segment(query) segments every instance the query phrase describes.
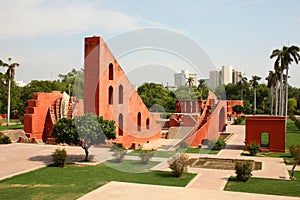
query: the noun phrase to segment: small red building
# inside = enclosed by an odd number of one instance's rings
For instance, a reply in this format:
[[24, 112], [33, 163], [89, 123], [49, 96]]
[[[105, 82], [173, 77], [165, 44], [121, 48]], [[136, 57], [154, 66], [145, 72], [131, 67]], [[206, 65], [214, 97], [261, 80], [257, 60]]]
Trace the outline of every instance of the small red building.
[[260, 144], [261, 148], [262, 151], [281, 152], [285, 152], [285, 139], [286, 135], [285, 128], [285, 117], [279, 116], [247, 116], [246, 119], [246, 137], [245, 139], [246, 147], [252, 142], [257, 143], [255, 144]]

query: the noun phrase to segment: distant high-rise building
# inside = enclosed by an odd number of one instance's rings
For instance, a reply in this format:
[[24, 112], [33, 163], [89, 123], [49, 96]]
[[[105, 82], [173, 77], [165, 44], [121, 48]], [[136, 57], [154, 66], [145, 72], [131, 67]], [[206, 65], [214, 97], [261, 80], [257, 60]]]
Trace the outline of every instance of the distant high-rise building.
[[222, 85], [226, 85], [230, 83], [237, 83], [240, 81], [243, 74], [243, 72], [239, 70], [233, 69], [233, 67], [229, 65], [227, 66], [223, 65], [225, 66], [222, 66], [221, 70], [210, 71], [209, 78], [210, 79], [209, 84], [210, 82], [209, 87], [213, 90], [215, 90], [218, 86]]
[[209, 76], [209, 84], [208, 86], [213, 90], [220, 85], [221, 85], [221, 78], [220, 71], [216, 71], [218, 70], [214, 71], [210, 71]]
[[231, 66], [222, 66], [221, 73], [221, 79], [222, 83], [220, 84], [224, 84], [226, 85], [230, 83], [232, 83], [232, 75], [233, 67]]
[[183, 70], [179, 73], [175, 73], [174, 76], [174, 84], [177, 88], [181, 86], [184, 86], [186, 83], [188, 78], [193, 78], [194, 82], [193, 80], [193, 85], [194, 85], [198, 84], [196, 82], [196, 73], [191, 73], [187, 70]]
[[232, 83], [238, 83], [241, 79], [243, 76], [243, 72], [239, 70], [233, 69], [232, 76]]

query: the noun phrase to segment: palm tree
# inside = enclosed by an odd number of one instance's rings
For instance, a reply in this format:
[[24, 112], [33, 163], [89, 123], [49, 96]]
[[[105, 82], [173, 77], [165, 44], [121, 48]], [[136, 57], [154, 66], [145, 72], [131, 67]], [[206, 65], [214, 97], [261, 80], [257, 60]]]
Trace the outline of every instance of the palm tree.
[[[280, 50], [279, 49], [275, 49], [270, 56], [270, 59], [276, 57], [275, 63], [274, 64], [274, 68], [281, 68], [282, 73], [281, 78], [281, 84], [282, 82], [281, 89], [283, 93], [283, 71], [285, 70], [285, 101], [284, 116], [287, 116], [288, 95], [288, 79], [289, 65], [293, 62], [295, 62], [297, 65], [300, 58], [300, 56], [298, 52], [300, 51], [300, 49], [298, 46], [294, 46], [294, 45], [289, 47], [285, 46]], [[283, 106], [283, 94], [282, 94], [281, 98], [282, 104]], [[283, 107], [280, 109], [282, 109], [281, 114], [283, 114]]]
[[197, 87], [197, 88], [200, 92], [200, 99], [202, 102], [203, 98], [203, 89], [205, 89], [207, 87], [204, 79], [200, 79], [199, 81], [198, 79], [198, 83], [199, 83]]
[[7, 74], [8, 86], [8, 96], [7, 113], [7, 126], [9, 126], [10, 118], [10, 100], [11, 86], [11, 82], [14, 78], [15, 74], [15, 67], [17, 67], [20, 65], [17, 63], [11, 63], [12, 58], [8, 58], [8, 62], [10, 63], [4, 63], [4, 62], [0, 60], [0, 65], [4, 66], [2, 67], [7, 67], [6, 76]]
[[241, 87], [241, 100], [243, 100], [243, 96], [244, 88], [247, 83], [247, 77], [244, 77], [240, 75], [240, 81], [238, 83]]
[[258, 85], [258, 81], [262, 78], [260, 77], [259, 77], [255, 75], [254, 75], [250, 81], [250, 85], [254, 88], [254, 114], [256, 114], [256, 90]]
[[187, 80], [185, 84], [186, 85], [188, 85], [189, 91], [189, 97], [191, 97], [190, 92], [190, 88], [193, 86], [194, 80], [192, 77], [190, 77], [185, 80]]
[[[268, 84], [267, 84], [270, 89], [270, 115], [273, 115], [273, 94], [274, 94], [273, 90], [277, 85], [277, 80], [275, 72], [271, 71], [269, 71], [269, 73], [268, 77], [266, 77], [267, 82], [268, 80]], [[277, 96], [276, 97], [277, 99]]]

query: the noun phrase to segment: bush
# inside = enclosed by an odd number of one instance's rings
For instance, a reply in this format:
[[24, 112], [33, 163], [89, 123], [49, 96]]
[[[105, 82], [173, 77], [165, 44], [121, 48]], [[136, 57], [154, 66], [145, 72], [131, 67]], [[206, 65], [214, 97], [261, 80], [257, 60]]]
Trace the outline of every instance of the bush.
[[248, 151], [249, 151], [251, 156], [255, 156], [260, 150], [260, 145], [259, 145], [255, 143], [251, 142], [247, 147]]
[[127, 152], [125, 148], [122, 146], [121, 148], [117, 147], [112, 151], [114, 152], [112, 156], [113, 156], [115, 161], [118, 162], [122, 162], [123, 159]]
[[216, 139], [218, 140], [213, 140], [209, 141], [209, 145], [208, 143], [209, 149], [215, 150], [219, 150], [224, 149], [226, 145], [225, 141], [221, 139]]
[[123, 143], [114, 143], [111, 147], [111, 151], [113, 151], [117, 149], [121, 149], [121, 148], [125, 149], [123, 145], [121, 144]]
[[300, 120], [296, 119], [295, 122], [295, 124], [298, 128], [300, 131]]
[[0, 144], [8, 144], [12, 143], [9, 137], [5, 135], [0, 134]]
[[140, 150], [139, 152], [139, 156], [141, 164], [147, 164], [153, 156], [154, 152], [151, 150]]
[[249, 180], [252, 175], [252, 170], [250, 166], [250, 161], [246, 161], [248, 162], [237, 162], [235, 166], [236, 174], [237, 174], [236, 178], [238, 182], [239, 181], [245, 182]]
[[64, 167], [66, 163], [67, 153], [65, 150], [66, 149], [56, 149], [54, 153], [52, 154], [54, 165], [54, 166], [59, 167]]
[[189, 158], [187, 155], [179, 153], [178, 153], [171, 157], [171, 158], [168, 162], [169, 166], [172, 171], [172, 175], [176, 177], [181, 177], [183, 173], [187, 171], [188, 162]]
[[293, 120], [291, 121], [296, 121], [296, 118], [293, 112], [289, 112], [289, 119]]
[[245, 120], [245, 116], [240, 116], [235, 118], [233, 123], [234, 125], [238, 125], [242, 123], [241, 122]]
[[189, 148], [190, 145], [186, 142], [182, 142], [180, 145], [180, 148]]
[[23, 125], [24, 123], [24, 117], [22, 115], [21, 118], [20, 116], [18, 120], [19, 122], [19, 123]]

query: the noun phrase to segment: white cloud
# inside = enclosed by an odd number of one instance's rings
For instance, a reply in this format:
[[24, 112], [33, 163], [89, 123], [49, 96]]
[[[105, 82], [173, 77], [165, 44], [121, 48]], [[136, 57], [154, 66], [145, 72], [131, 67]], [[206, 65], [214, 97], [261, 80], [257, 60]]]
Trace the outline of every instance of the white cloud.
[[99, 28], [106, 33], [124, 30], [127, 28], [134, 28], [138, 26], [141, 20], [128, 14], [106, 9], [97, 4], [93, 4], [89, 1], [70, 1], [69, 3], [59, 4], [44, 0], [30, 0], [26, 1], [20, 0], [12, 1], [14, 0], [3, 0], [1, 2], [0, 23], [2, 28], [0, 32], [0, 39], [25, 38], [32, 37], [44, 34], [59, 33], [70, 33], [85, 32], [93, 30], [93, 28]]

